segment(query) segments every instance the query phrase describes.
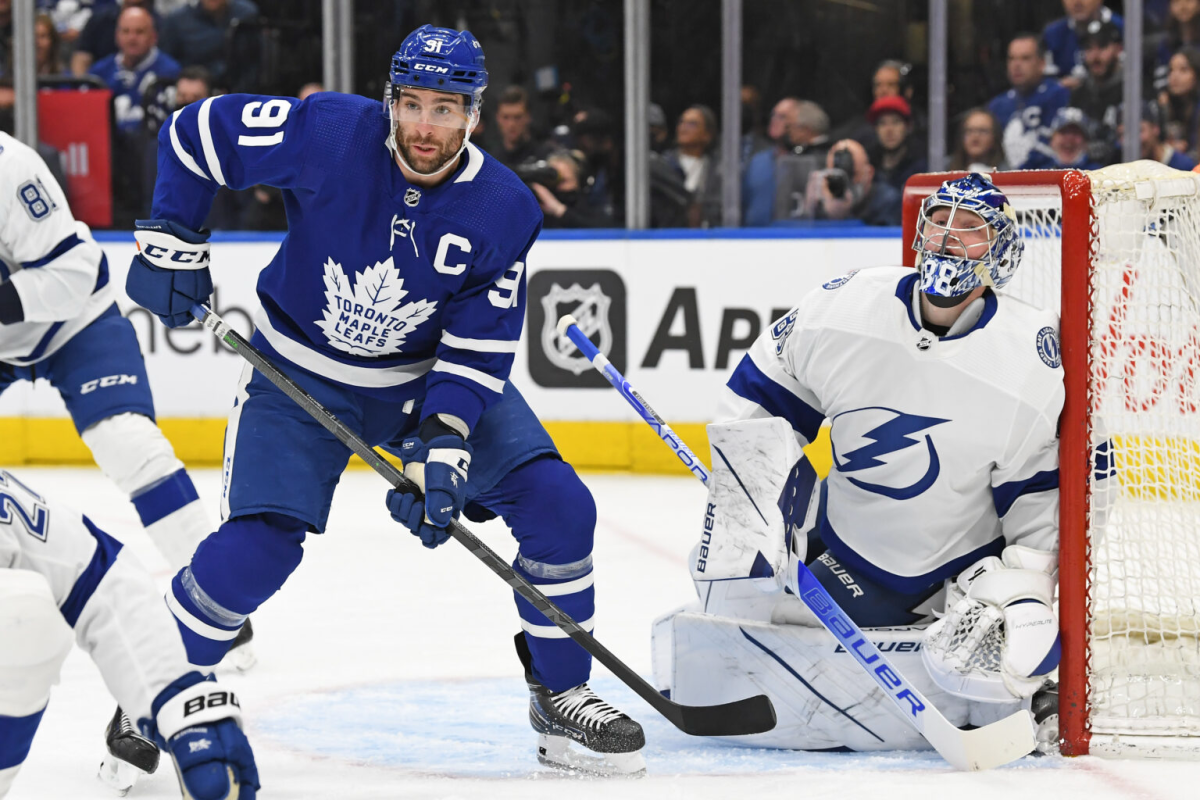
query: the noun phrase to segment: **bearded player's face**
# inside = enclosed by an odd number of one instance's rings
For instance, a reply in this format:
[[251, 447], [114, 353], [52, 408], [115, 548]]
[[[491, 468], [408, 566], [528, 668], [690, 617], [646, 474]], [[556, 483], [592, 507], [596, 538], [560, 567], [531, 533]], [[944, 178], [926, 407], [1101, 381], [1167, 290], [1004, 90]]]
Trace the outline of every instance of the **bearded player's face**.
[[457, 155], [462, 146], [471, 118], [469, 100], [462, 95], [426, 90], [405, 88], [393, 102], [392, 116], [397, 126], [396, 140], [399, 151], [406, 163], [415, 171], [428, 174], [438, 170]]

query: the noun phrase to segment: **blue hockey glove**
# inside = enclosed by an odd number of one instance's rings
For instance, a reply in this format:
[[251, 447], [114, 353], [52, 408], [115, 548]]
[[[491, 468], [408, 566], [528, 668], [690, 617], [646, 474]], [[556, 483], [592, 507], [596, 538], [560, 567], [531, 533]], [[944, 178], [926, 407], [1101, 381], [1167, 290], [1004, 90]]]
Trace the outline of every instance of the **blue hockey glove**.
[[473, 451], [462, 435], [433, 415], [423, 422], [417, 435], [403, 440], [401, 448], [401, 457], [405, 465], [404, 472], [424, 494], [424, 503], [418, 495], [409, 492], [390, 490], [387, 496], [387, 506], [394, 519], [420, 538], [425, 547], [434, 548], [451, 538], [446, 530], [451, 520], [458, 517], [464, 505], [469, 466]]
[[152, 705], [153, 722], [143, 718], [140, 722], [143, 732], [171, 756], [180, 780], [183, 797], [196, 800], [254, 800], [260, 786], [254, 757], [248, 741], [241, 729], [241, 711], [235, 694], [210, 679], [206, 680], [199, 672], [190, 672], [172, 683], [157, 696]]
[[126, 281], [126, 292], [131, 299], [155, 314], [170, 328], [186, 326], [193, 318], [189, 311], [193, 305], [207, 301], [213, 292], [207, 231], [195, 232], [168, 220], [135, 221], [135, 236], [139, 252], [134, 256]]

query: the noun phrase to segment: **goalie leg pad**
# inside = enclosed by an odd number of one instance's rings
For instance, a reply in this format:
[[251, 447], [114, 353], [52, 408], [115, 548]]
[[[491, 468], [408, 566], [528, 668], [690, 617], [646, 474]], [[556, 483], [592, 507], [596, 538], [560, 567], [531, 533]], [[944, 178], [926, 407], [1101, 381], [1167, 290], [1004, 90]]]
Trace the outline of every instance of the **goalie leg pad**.
[[[763, 692], [772, 699], [779, 722], [771, 732], [727, 739], [737, 744], [792, 749], [817, 750], [844, 747], [860, 751], [893, 749], [924, 750], [931, 746], [899, 713], [893, 703], [825, 629], [724, 619], [685, 610], [665, 616], [654, 622], [652, 647], [655, 657], [655, 686], [669, 691], [672, 701], [691, 705], [724, 703]], [[890, 628], [865, 631], [890, 660], [954, 725], [966, 724], [971, 710], [967, 701], [947, 693], [932, 682], [921, 667], [921, 628]]]

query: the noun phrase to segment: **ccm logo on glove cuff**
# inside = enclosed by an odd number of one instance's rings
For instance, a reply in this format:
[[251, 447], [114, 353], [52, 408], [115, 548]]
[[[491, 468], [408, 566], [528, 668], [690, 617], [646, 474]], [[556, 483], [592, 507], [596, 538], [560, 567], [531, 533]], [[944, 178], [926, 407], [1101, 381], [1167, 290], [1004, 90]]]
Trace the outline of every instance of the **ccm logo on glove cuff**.
[[170, 234], [157, 231], [135, 230], [135, 236], [140, 254], [156, 268], [175, 270], [196, 270], [208, 268], [210, 262], [210, 246], [207, 242], [196, 244], [189, 243]]

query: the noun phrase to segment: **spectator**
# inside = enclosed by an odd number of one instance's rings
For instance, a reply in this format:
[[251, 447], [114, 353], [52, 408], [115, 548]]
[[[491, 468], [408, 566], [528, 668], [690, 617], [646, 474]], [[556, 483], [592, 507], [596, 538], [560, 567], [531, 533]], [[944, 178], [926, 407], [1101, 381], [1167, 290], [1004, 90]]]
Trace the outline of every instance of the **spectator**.
[[226, 74], [226, 36], [234, 21], [250, 20], [258, 16], [258, 7], [249, 0], [198, 0], [195, 5], [181, 7], [166, 17], [163, 29], [163, 48], [185, 65], [202, 65], [212, 73], [216, 85], [235, 91], [252, 89], [255, 76], [249, 73], [235, 76]]
[[557, 149], [546, 156], [546, 163], [557, 172], [557, 180], [551, 188], [537, 181], [529, 183], [543, 211], [545, 228], [599, 228], [612, 226], [612, 218], [585, 203], [580, 203], [581, 189], [584, 185], [583, 172], [583, 155]]
[[70, 67], [73, 74], [79, 76], [86, 75], [94, 63], [116, 52], [116, 32], [118, 15], [126, 8], [139, 7], [148, 11], [154, 16], [155, 30], [162, 30], [162, 20], [154, 10], [152, 0], [120, 0], [120, 3], [113, 3], [94, 10], [77, 40], [75, 50], [70, 57]]
[[1007, 162], [1015, 167], [1024, 164], [1035, 150], [1046, 151], [1049, 134], [1048, 124], [1058, 110], [1069, 104], [1070, 92], [1051, 78], [1044, 77], [1045, 53], [1041, 40], [1036, 34], [1022, 33], [1012, 39], [1008, 46], [1007, 73], [1012, 88], [992, 99], [988, 106], [1002, 132], [1001, 142]]
[[661, 106], [655, 103], [651, 103], [648, 108], [647, 119], [649, 127], [649, 137], [650, 149], [656, 153], [663, 153], [670, 147], [669, 138], [670, 134], [667, 125], [665, 114]]
[[803, 214], [803, 201], [809, 173], [820, 169], [829, 146], [829, 118], [822, 108], [814, 102], [789, 97], [777, 102], [767, 128], [767, 135], [775, 146], [755, 154], [747, 165], [743, 174], [743, 223], [748, 226], [765, 226], [774, 221], [794, 218]]
[[741, 149], [740, 168], [744, 172], [751, 158], [756, 154], [771, 147], [771, 142], [766, 136], [761, 116], [761, 95], [756, 87], [749, 85], [743, 85], [740, 90], [741, 112]]
[[[909, 105], [912, 116], [910, 122], [915, 148], [924, 150], [927, 124], [924, 114], [913, 108], [913, 99], [914, 89], [910, 80], [912, 65], [898, 60], [889, 59], [883, 61], [877, 66], [872, 79], [872, 103], [884, 97], [902, 97]], [[831, 135], [832, 139], [852, 138], [861, 143], [869, 151], [878, 144], [875, 135], [875, 128], [865, 114], [840, 125]]]
[[297, 93], [297, 99], [304, 100], [311, 95], [317, 93], [325, 91], [324, 86], [318, 82], [310, 82], [303, 85]]
[[1154, 73], [1154, 89], [1161, 92], [1166, 89], [1167, 75], [1171, 55], [1185, 47], [1200, 47], [1200, 0], [1170, 0], [1166, 29], [1157, 49]]
[[948, 167], [951, 171], [990, 172], [1011, 169], [1002, 152], [999, 127], [994, 116], [986, 109], [978, 107], [966, 112], [963, 116], [956, 147], [951, 157]]
[[1103, 5], [1101, 0], [1061, 0], [1066, 16], [1048, 24], [1043, 31], [1042, 37], [1048, 56], [1045, 67], [1045, 74], [1057, 78], [1063, 86], [1069, 89], [1077, 88], [1082, 82], [1087, 72], [1083, 64], [1079, 35], [1091, 21], [1112, 22], [1123, 35], [1123, 18]]
[[927, 170], [927, 160], [924, 155], [913, 151], [911, 136], [911, 110], [907, 101], [901, 96], [885, 96], [875, 101], [867, 113], [867, 119], [874, 125], [878, 144], [871, 154], [871, 163], [875, 170], [875, 180], [885, 182], [902, 193], [907, 179], [913, 175]]
[[1162, 139], [1162, 114], [1161, 109], [1156, 102], [1144, 102], [1140, 133], [1141, 158], [1160, 162], [1174, 169], [1189, 171], [1196, 168], [1198, 162], [1184, 153], [1177, 150]]
[[69, 43], [74, 43], [89, 20], [95, 9], [111, 4], [114, 0], [46, 0], [37, 4], [48, 13], [62, 41]]
[[1167, 79], [1167, 88], [1159, 95], [1159, 104], [1164, 108], [1164, 139], [1175, 149], [1186, 153], [1193, 159], [1197, 158], [1196, 146], [1197, 142], [1198, 110], [1200, 110], [1200, 89], [1197, 77], [1200, 73], [1200, 51], [1185, 47], [1170, 58]]
[[116, 32], [117, 52], [96, 63], [88, 72], [103, 80], [113, 92], [114, 118], [119, 131], [137, 131], [141, 126], [143, 116], [142, 93], [158, 78], [175, 78], [181, 69], [175, 60], [157, 48], [157, 36], [153, 18], [146, 10], [136, 7], [123, 9], [119, 17]]
[[1095, 124], [1090, 150], [1094, 159], [1104, 164], [1114, 163], [1120, 146], [1117, 136], [1119, 110], [1123, 101], [1122, 41], [1120, 32], [1114, 23], [1098, 21], [1091, 21], [1079, 35], [1086, 72], [1084, 80], [1071, 94], [1071, 106], [1081, 109]]
[[679, 118], [676, 129], [676, 146], [663, 153], [666, 162], [680, 171], [684, 179], [684, 185], [692, 198], [687, 212], [688, 228], [721, 226], [722, 218], [720, 168], [719, 159], [714, 155], [718, 134], [715, 115], [709, 107], [697, 104], [690, 107]]
[[901, 220], [902, 194], [887, 183], [876, 180], [874, 169], [870, 163], [865, 148], [855, 140], [847, 139], [836, 143], [826, 156], [826, 169], [814, 171], [809, 177], [805, 205], [807, 218], [819, 220], [840, 220], [857, 219], [868, 225], [880, 226], [885, 225], [900, 226]]
[[495, 155], [500, 162], [511, 169], [525, 162], [540, 160], [547, 154], [548, 150], [544, 143], [534, 141], [532, 133], [532, 119], [530, 111], [528, 94], [524, 88], [519, 86], [509, 86], [500, 94], [495, 114], [495, 119], [500, 138], [500, 145]]
[[1036, 150], [1022, 167], [1024, 169], [1072, 169], [1089, 170], [1098, 169], [1104, 165], [1090, 157], [1088, 146], [1091, 122], [1081, 110], [1073, 107], [1065, 107], [1056, 113], [1051, 125], [1052, 132], [1049, 145], [1049, 153]]
[[35, 39], [37, 74], [41, 76], [63, 76], [65, 71], [60, 48], [61, 43], [59, 34], [51, 18], [45, 14], [38, 14], [35, 20]]

